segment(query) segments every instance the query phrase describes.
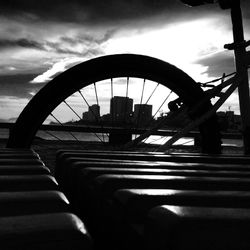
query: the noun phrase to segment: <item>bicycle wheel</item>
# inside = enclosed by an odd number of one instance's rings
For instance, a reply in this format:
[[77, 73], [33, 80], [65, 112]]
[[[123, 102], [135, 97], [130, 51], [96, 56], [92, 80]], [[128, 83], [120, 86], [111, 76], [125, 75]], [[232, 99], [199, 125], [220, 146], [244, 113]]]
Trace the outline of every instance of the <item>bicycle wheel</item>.
[[[160, 105], [161, 109], [163, 105], [174, 106], [170, 109], [175, 111], [175, 107], [183, 105], [189, 109], [195, 106], [198, 102], [204, 98], [204, 93], [195, 81], [182, 71], [171, 64], [162, 61], [148, 56], [128, 54], [119, 54], [100, 57], [79, 64], [67, 70], [53, 79], [35, 95], [21, 113], [10, 133], [9, 139], [7, 143], [7, 147], [22, 148], [27, 148], [31, 146], [37, 132], [43, 123], [48, 117], [52, 115], [57, 124], [64, 125], [51, 113], [62, 103], [66, 104], [79, 118], [78, 123], [83, 120], [65, 100], [76, 93], [88, 104], [88, 112], [95, 108], [93, 105], [89, 105], [86, 99], [88, 95], [84, 95], [82, 89], [92, 86], [95, 90], [95, 94], [96, 104], [95, 109], [90, 116], [97, 116], [101, 123], [99, 123], [99, 130], [105, 130], [109, 138], [110, 142], [120, 142], [125, 143], [131, 139], [131, 133], [127, 133], [133, 127], [134, 130], [140, 128], [141, 117], [145, 117], [145, 107], [151, 105], [142, 102], [142, 98], [149, 100], [153, 94], [154, 90], [145, 98], [142, 90], [138, 95], [140, 100], [136, 110], [131, 112], [131, 101], [128, 94], [129, 82], [130, 79], [142, 79], [144, 91], [146, 81], [162, 86], [169, 91], [164, 98], [164, 103]], [[125, 111], [118, 111], [119, 96], [115, 95], [111, 86], [111, 97], [110, 110], [108, 126], [111, 127], [119, 127], [116, 131], [104, 129], [105, 123], [98, 113], [99, 102], [97, 92], [97, 84], [101, 82], [110, 81], [112, 87], [114, 79], [118, 79], [118, 86], [120, 79], [125, 79], [126, 93], [122, 103], [126, 102], [125, 107]], [[212, 116], [199, 126], [201, 142], [201, 151], [209, 153], [219, 153], [221, 149], [220, 135], [218, 129], [216, 116]], [[199, 110], [190, 118], [193, 119], [211, 107], [210, 101], [206, 101]], [[84, 124], [85, 128], [98, 126], [88, 122]], [[151, 120], [155, 123], [156, 118], [151, 116]], [[163, 94], [159, 92], [156, 98]], [[170, 94], [175, 95], [169, 99]], [[133, 131], [134, 135], [139, 132]], [[138, 90], [133, 90], [134, 94]], [[133, 122], [131, 122], [131, 117], [133, 117]], [[126, 130], [121, 130], [121, 127]], [[160, 109], [156, 111], [159, 113]]]

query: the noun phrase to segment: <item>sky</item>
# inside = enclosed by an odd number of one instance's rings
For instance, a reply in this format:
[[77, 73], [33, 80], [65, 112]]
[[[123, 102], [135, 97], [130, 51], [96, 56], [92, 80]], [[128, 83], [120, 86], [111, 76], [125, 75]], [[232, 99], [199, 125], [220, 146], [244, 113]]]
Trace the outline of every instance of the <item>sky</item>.
[[[206, 81], [219, 77], [224, 73], [234, 72], [234, 62], [232, 53], [223, 49], [224, 44], [232, 42], [231, 23], [229, 10], [221, 10], [217, 4], [212, 4], [191, 8], [176, 0], [107, 0], [103, 1], [95, 0], [55, 0], [51, 1], [45, 0], [10, 0], [0, 2], [0, 121], [14, 121], [31, 98], [46, 84], [58, 74], [79, 63], [89, 59], [109, 54], [124, 53], [132, 53], [152, 56], [173, 64], [187, 73], [195, 80], [199, 82]], [[248, 0], [241, 0], [245, 30], [245, 40], [250, 39], [250, 5]], [[234, 93], [221, 110], [232, 110], [239, 114], [237, 93]]]

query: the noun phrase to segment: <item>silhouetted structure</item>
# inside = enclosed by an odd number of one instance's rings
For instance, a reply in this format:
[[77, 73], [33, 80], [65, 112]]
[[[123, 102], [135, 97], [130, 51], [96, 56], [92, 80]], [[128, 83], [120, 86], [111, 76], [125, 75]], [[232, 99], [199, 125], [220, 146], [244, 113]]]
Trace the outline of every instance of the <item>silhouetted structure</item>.
[[105, 123], [111, 123], [111, 116], [109, 113], [107, 114], [102, 115], [101, 120]]
[[82, 120], [90, 122], [96, 122], [100, 121], [100, 106], [96, 104], [95, 104], [91, 106], [90, 105], [88, 111], [83, 113], [82, 116]]
[[111, 118], [113, 122], [118, 123], [124, 122], [128, 123], [131, 121], [133, 105], [133, 99], [126, 97], [115, 96], [111, 99], [110, 104], [110, 110]]
[[225, 112], [217, 112], [218, 120], [220, 127], [222, 131], [233, 132], [240, 132], [242, 126], [242, 122], [241, 117], [242, 116], [234, 114], [234, 111], [229, 110]]
[[152, 105], [146, 104], [135, 104], [134, 107], [134, 111], [133, 120], [134, 124], [138, 125], [139, 126], [145, 126], [151, 121], [152, 117]]

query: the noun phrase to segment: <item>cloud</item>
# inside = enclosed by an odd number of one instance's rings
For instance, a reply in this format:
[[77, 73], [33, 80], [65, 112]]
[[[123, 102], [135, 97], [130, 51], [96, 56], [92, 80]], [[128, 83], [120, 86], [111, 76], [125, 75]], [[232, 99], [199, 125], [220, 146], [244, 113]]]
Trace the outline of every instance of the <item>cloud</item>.
[[0, 42], [0, 49], [4, 49], [12, 47], [19, 47], [35, 49], [43, 50], [43, 45], [36, 41], [30, 40], [29, 40], [25, 38], [22, 38], [17, 40], [13, 40], [1, 39]]
[[[57, 42], [53, 42], [47, 41], [39, 42], [34, 40], [30, 40], [23, 38], [15, 40], [0, 39], [0, 50], [2, 50], [9, 49], [17, 47], [21, 48], [32, 49], [42, 50], [47, 52], [51, 52], [61, 54], [69, 54], [74, 55], [83, 56], [86, 54], [92, 54], [94, 55], [102, 53], [98, 47], [103, 40], [107, 39], [96, 40], [93, 38], [88, 38], [88, 40], [85, 40], [85, 38], [76, 38], [76, 39], [68, 37], [63, 37]], [[87, 48], [85, 47], [88, 47], [87, 51], [83, 51]]]
[[35, 78], [30, 81], [30, 83], [45, 83], [49, 81], [54, 77], [60, 73], [65, 71], [67, 69], [78, 63], [83, 60], [80, 58], [74, 58], [72, 59], [65, 59], [60, 61], [56, 63], [49, 69], [40, 75], [36, 76]]
[[45, 50], [50, 52], [54, 52], [60, 54], [69, 54], [84, 57], [94, 56], [98, 55], [103, 54], [103, 52], [100, 47], [103, 43], [107, 41], [111, 37], [111, 33], [108, 31], [109, 32], [104, 32], [104, 33], [103, 37], [99, 38], [92, 35], [92, 36], [88, 35], [72, 37], [66, 36], [60, 37], [58, 41], [56, 42], [52, 42], [48, 41], [43, 44], [44, 51]]
[[[66, 36], [60, 37], [57, 42], [48, 42], [48, 41], [43, 44], [43, 49], [48, 52], [52, 52], [56, 54], [58, 58], [54, 64], [51, 67], [41, 74], [35, 77], [30, 83], [42, 83], [47, 82], [53, 78], [53, 77], [71, 67], [78, 63], [90, 58], [96, 57], [104, 54], [104, 51], [102, 49], [102, 43], [106, 42], [111, 37], [113, 33], [108, 31], [104, 33], [104, 35], [100, 37], [96, 37], [88, 35], [72, 37]], [[63, 54], [66, 56], [62, 59], [60, 59], [59, 54]]]
[[[59, 20], [63, 22], [74, 22], [92, 25], [99, 25], [116, 24], [122, 22], [133, 22], [136, 20], [145, 20], [152, 21], [152, 18], [160, 16], [164, 17], [166, 19], [176, 18], [177, 15], [188, 15], [192, 16], [192, 13], [196, 12], [197, 13], [205, 11], [207, 12], [214, 8], [209, 5], [203, 7], [189, 8], [183, 4], [178, 0], [159, 0], [155, 1], [149, 0], [107, 0], [103, 1], [97, 0], [73, 0], [69, 1], [63, 0], [55, 0], [51, 1], [45, 0], [36, 1], [30, 0], [14, 0], [10, 1], [0, 1], [0, 8], [3, 15], [7, 16], [11, 15], [18, 16], [35, 21], [44, 20], [58, 21]], [[217, 8], [219, 10], [218, 5]]]
[[[104, 54], [103, 48], [103, 44], [113, 37], [114, 32], [116, 31], [108, 29], [100, 33], [78, 31], [78, 27], [73, 28], [68, 31], [61, 30], [56, 33], [43, 34], [39, 33], [32, 34], [32, 28], [30, 32], [29, 38], [22, 38], [9, 37], [9, 34], [2, 34], [0, 41], [0, 51], [2, 59], [0, 63], [0, 75], [18, 75], [18, 73], [22, 75], [27, 74], [36, 74], [36, 76], [43, 74], [48, 75], [47, 80], [54, 75], [54, 69], [58, 67], [59, 64], [65, 63], [66, 66], [62, 69], [68, 69], [67, 65], [72, 65], [72, 62], [79, 62], [91, 58], [99, 56]], [[28, 31], [29, 26], [25, 27]], [[50, 29], [54, 29], [50, 25]], [[56, 64], [53, 69], [51, 67]]]
[[225, 74], [231, 73], [235, 71], [234, 61], [234, 57], [232, 53], [233, 52], [225, 51], [220, 51], [222, 52], [215, 53], [211, 55], [203, 57], [203, 58], [197, 61], [197, 63], [207, 67], [207, 73], [209, 76], [210, 77], [218, 77], [222, 76], [223, 73], [227, 73]]
[[10, 97], [30, 99], [32, 97], [32, 93], [37, 93], [38, 91], [44, 84], [34, 85], [30, 84], [29, 82], [33, 79], [34, 79], [36, 75], [34, 74], [20, 74], [16, 75], [0, 75], [0, 90], [1, 96]]
[[45, 0], [36, 1], [30, 0], [14, 0], [6, 2], [1, 1], [0, 7], [3, 13], [14, 13], [12, 14], [21, 13], [29, 13], [29, 17], [33, 18], [37, 16], [40, 17], [46, 17], [52, 19], [58, 19], [60, 15], [60, 20], [78, 19], [82, 19], [82, 20], [96, 22], [102, 20], [111, 20], [123, 18], [128, 18], [142, 16], [147, 16], [150, 14], [161, 12], [172, 7], [172, 6], [177, 4], [172, 0], [168, 1], [162, 0], [155, 1], [147, 0], [133, 0], [129, 1], [121, 0], [108, 0], [104, 1], [94, 0], [89, 1], [75, 0], [68, 1], [64, 0], [55, 0], [51, 1]]

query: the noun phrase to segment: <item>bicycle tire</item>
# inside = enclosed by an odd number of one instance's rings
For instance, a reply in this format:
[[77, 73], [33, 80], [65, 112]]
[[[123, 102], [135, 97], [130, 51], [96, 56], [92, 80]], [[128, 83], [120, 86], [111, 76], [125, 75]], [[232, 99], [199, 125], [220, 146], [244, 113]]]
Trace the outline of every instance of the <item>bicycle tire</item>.
[[[183, 101], [187, 106], [191, 107], [204, 97], [204, 93], [200, 86], [189, 76], [184, 72], [171, 64], [155, 58], [143, 55], [129, 54], [119, 54], [115, 55], [109, 55], [96, 58], [83, 62], [69, 69], [57, 76], [41, 89], [30, 101], [22, 111], [10, 132], [9, 138], [7, 143], [7, 147], [14, 148], [30, 148], [35, 135], [41, 125], [50, 113], [64, 100], [69, 96], [81, 88], [95, 82], [111, 78], [120, 77], [136, 77], [145, 78], [159, 83], [174, 91]], [[209, 153], [220, 153], [221, 149], [221, 145], [220, 134], [216, 114], [205, 121], [200, 127], [202, 152]], [[212, 106], [208, 100], [199, 112], [204, 112]]]

